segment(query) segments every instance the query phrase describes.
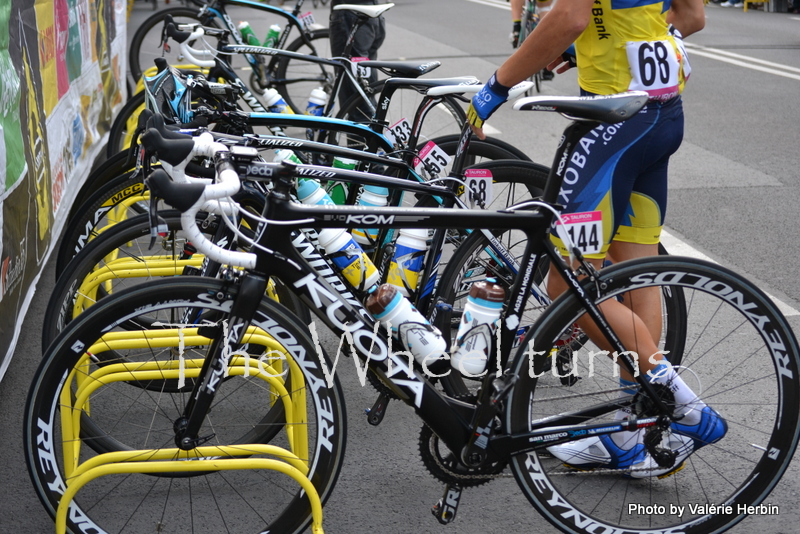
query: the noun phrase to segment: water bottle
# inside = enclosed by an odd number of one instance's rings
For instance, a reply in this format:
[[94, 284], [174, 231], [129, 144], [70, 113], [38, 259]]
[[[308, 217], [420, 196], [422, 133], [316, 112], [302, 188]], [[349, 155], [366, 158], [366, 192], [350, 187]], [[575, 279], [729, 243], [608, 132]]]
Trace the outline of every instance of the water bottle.
[[409, 296], [410, 292], [416, 290], [420, 273], [423, 268], [425, 253], [428, 247], [427, 241], [428, 235], [428, 229], [408, 229], [404, 228], [399, 231], [399, 236], [395, 244], [394, 255], [389, 267], [387, 282], [397, 287], [403, 296]]
[[275, 151], [276, 155], [273, 162], [277, 163], [283, 161], [288, 161], [292, 163], [298, 164], [302, 164], [302, 161], [296, 156], [292, 150], [286, 149], [280, 149]]
[[[382, 207], [387, 206], [389, 190], [383, 187], [370, 185], [365, 185], [358, 200], [359, 205], [374, 207]], [[374, 245], [377, 240], [379, 229], [353, 229], [353, 235], [357, 242], [363, 245]]]
[[269, 88], [264, 91], [263, 96], [265, 106], [269, 112], [276, 113], [294, 113], [277, 90], [273, 88]]
[[298, 180], [298, 185], [296, 191], [298, 199], [304, 204], [319, 205], [334, 205], [333, 201], [318, 181], [310, 179], [301, 179]]
[[274, 24], [270, 26], [270, 27], [263, 43], [263, 47], [274, 48], [279, 40], [282, 28], [278, 24]]
[[255, 46], [262, 46], [259, 40], [256, 36], [250, 25], [248, 21], [241, 21], [237, 27], [241, 35], [243, 42], [248, 45]]
[[[325, 188], [335, 204], [340, 205], [346, 205], [348, 196], [350, 184], [345, 182], [330, 181], [326, 184]], [[358, 162], [359, 161], [346, 158], [334, 157], [332, 165], [335, 168], [350, 170], [354, 170]]]
[[412, 354], [416, 361], [427, 366], [433, 362], [442, 358], [446, 347], [446, 343], [438, 329], [432, 326], [422, 314], [399, 291], [397, 287], [390, 284], [383, 284], [370, 292], [365, 305], [371, 314], [385, 326], [391, 325], [391, 332], [397, 335], [406, 350]]
[[312, 90], [308, 100], [306, 111], [306, 115], [318, 116], [322, 116], [324, 112], [324, 109], [328, 101], [328, 95], [322, 87], [319, 87]]
[[468, 375], [476, 376], [482, 374], [486, 369], [486, 365], [493, 335], [496, 329], [496, 323], [500, 316], [505, 298], [505, 291], [503, 287], [497, 284], [495, 278], [487, 278], [486, 280], [474, 283], [470, 290], [456, 336], [456, 349], [451, 356], [451, 365], [455, 370]]
[[[318, 235], [319, 244], [331, 258], [331, 260], [349, 282], [358, 290], [362, 291], [375, 285], [380, 279], [380, 274], [373, 263], [364, 251], [346, 230], [325, 228], [321, 230]], [[320, 188], [323, 194], [327, 197], [326, 193]]]
[[[380, 280], [380, 274], [373, 263], [360, 246], [345, 229], [325, 228], [318, 232], [318, 243], [330, 257], [334, 264], [348, 281], [357, 289], [364, 290], [373, 286]], [[316, 180], [306, 179], [300, 179], [296, 190], [298, 199], [304, 204], [317, 205], [334, 205], [333, 201]]]

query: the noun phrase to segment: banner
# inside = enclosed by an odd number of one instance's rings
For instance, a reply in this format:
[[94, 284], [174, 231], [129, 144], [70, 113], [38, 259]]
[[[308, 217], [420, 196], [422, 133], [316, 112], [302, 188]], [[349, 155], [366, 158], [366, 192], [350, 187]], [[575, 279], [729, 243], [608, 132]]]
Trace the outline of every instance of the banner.
[[0, 1], [0, 381], [8, 367], [21, 326], [39, 276], [54, 245], [53, 240], [62, 230], [70, 206], [104, 144], [114, 113], [122, 103], [126, 65], [126, 0], [10, 0]]

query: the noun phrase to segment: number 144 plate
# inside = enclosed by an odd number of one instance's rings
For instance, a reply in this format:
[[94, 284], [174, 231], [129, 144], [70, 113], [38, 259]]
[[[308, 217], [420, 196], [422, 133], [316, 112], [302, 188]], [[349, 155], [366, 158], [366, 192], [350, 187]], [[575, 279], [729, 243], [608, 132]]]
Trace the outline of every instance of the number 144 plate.
[[563, 224], [559, 223], [556, 227], [558, 235], [565, 244], [569, 240], [580, 249], [582, 254], [596, 254], [600, 252], [603, 244], [602, 211], [593, 211], [580, 213], [566, 214], [561, 216], [561, 220]]

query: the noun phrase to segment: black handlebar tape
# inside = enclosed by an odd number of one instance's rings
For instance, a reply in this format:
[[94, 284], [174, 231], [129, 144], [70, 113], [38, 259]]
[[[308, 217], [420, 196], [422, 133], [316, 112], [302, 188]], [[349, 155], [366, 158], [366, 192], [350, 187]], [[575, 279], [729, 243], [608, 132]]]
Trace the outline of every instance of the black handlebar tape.
[[161, 198], [169, 205], [183, 213], [193, 206], [201, 196], [205, 188], [205, 184], [195, 183], [176, 183], [172, 181], [165, 171], [161, 169], [157, 169], [144, 181], [151, 193], [151, 197]]
[[163, 138], [167, 140], [177, 140], [190, 138], [189, 134], [178, 132], [181, 126], [175, 125], [167, 125], [162, 115], [154, 115], [148, 124], [148, 128], [152, 128], [158, 131]]
[[154, 62], [156, 66], [158, 74], [159, 73], [160, 73], [164, 71], [164, 70], [168, 68], [168, 64], [166, 59], [163, 57], [158, 57], [154, 58]]
[[191, 36], [191, 32], [178, 30], [174, 23], [168, 22], [166, 24], [166, 32], [168, 36], [174, 40], [179, 43], [184, 43]]
[[[194, 129], [207, 127], [209, 123], [208, 117], [201, 116], [197, 116], [191, 121], [187, 123], [182, 123], [175, 126], [179, 129]], [[168, 129], [173, 126], [169, 125], [165, 125]]]
[[143, 109], [140, 113], [138, 119], [137, 128], [138, 132], [150, 127], [150, 119], [155, 115], [152, 111], [148, 109]]
[[184, 161], [192, 151], [194, 147], [194, 141], [189, 137], [181, 135], [182, 139], [165, 139], [156, 128], [150, 128], [140, 136], [140, 143], [144, 146], [148, 153], [155, 154], [163, 161], [172, 165], [176, 165]]

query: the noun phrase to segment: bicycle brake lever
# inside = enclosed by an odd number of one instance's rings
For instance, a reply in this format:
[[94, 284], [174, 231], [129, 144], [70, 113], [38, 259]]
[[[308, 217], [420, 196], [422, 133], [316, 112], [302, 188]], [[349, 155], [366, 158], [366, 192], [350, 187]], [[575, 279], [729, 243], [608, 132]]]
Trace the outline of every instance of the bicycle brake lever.
[[150, 235], [150, 241], [148, 250], [152, 250], [155, 244], [156, 238], [167, 233], [168, 229], [166, 221], [158, 215], [157, 206], [157, 200], [152, 195], [150, 199], [149, 213]]

